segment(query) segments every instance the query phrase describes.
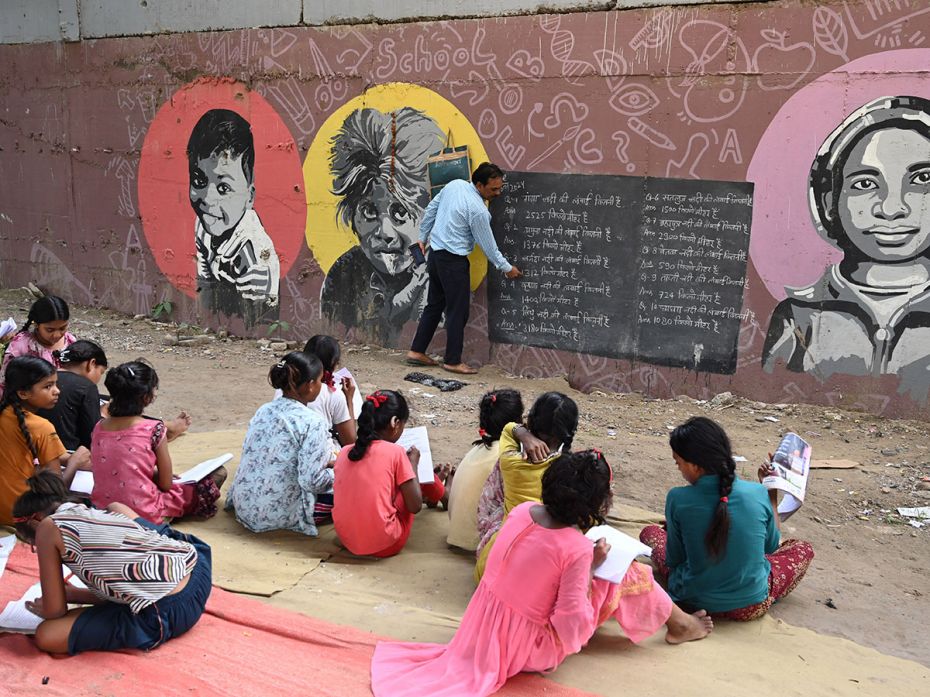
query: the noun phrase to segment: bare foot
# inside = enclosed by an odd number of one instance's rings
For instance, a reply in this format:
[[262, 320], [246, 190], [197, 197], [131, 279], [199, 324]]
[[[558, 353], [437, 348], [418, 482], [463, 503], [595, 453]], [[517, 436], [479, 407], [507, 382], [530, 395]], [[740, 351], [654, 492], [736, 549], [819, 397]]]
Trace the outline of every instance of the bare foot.
[[427, 367], [436, 366], [437, 362], [433, 359], [424, 353], [409, 351], [408, 352], [405, 357], [405, 362], [409, 365]]
[[176, 418], [165, 422], [167, 434], [167, 439], [169, 442], [177, 438], [188, 430], [192, 422], [192, 418], [186, 411], [182, 411]]
[[679, 644], [705, 638], [713, 629], [713, 622], [704, 609], [688, 615], [676, 605], [667, 624], [666, 642], [670, 644]]
[[446, 363], [442, 364], [442, 368], [449, 372], [460, 374], [470, 375], [477, 374], [478, 370], [463, 362], [464, 363], [454, 364], [454, 365]]
[[209, 475], [214, 481], [218, 489], [222, 487], [228, 476], [228, 472], [225, 466], [221, 466]]

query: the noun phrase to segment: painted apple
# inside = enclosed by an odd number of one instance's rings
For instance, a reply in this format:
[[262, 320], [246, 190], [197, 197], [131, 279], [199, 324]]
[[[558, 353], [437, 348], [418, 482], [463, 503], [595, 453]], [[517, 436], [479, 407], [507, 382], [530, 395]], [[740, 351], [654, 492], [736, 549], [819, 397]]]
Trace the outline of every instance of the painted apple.
[[816, 60], [816, 51], [810, 43], [804, 42], [788, 44], [788, 33], [772, 29], [765, 29], [760, 32], [766, 42], [759, 46], [753, 55], [752, 62], [754, 71], [758, 73], [757, 82], [762, 90], [768, 91], [792, 89], [809, 73]]

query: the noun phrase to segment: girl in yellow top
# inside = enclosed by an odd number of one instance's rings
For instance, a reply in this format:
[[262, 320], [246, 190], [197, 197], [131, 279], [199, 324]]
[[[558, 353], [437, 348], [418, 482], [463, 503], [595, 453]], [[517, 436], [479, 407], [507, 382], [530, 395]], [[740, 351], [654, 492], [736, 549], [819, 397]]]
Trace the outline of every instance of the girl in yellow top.
[[477, 551], [478, 557], [475, 572], [476, 582], [481, 580], [486, 561], [497, 534], [510, 511], [521, 503], [541, 500], [542, 478], [549, 466], [561, 453], [570, 451], [578, 423], [578, 411], [576, 402], [560, 392], [547, 392], [537, 398], [527, 417], [526, 425], [511, 423], [503, 428], [500, 439], [498, 466], [493, 470], [487, 481], [479, 502], [478, 527], [481, 538]]

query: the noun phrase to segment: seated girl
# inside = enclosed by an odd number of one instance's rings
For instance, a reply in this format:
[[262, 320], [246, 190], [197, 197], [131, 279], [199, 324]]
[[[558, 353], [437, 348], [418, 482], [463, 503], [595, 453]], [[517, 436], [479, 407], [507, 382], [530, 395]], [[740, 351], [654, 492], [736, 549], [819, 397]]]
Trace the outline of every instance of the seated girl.
[[411, 532], [414, 515], [420, 511], [424, 501], [435, 503], [445, 495], [444, 484], [436, 473], [432, 482], [421, 485], [416, 477], [420, 454], [414, 446], [407, 450], [396, 444], [404, 430], [410, 412], [407, 403], [401, 392], [382, 390], [365, 397], [358, 422], [358, 437], [354, 445], [341, 450], [335, 464], [335, 499], [333, 519], [340, 540], [352, 554], [385, 557], [397, 554], [404, 547]]
[[479, 503], [478, 518], [478, 532], [481, 537], [477, 550], [478, 557], [475, 573], [476, 582], [480, 579], [495, 536], [511, 510], [521, 503], [540, 500], [542, 478], [550, 463], [563, 452], [570, 451], [578, 421], [578, 410], [574, 401], [562, 393], [548, 392], [537, 398], [527, 417], [526, 426], [514, 423], [507, 424], [501, 432], [499, 464], [489, 476]]
[[160, 420], [144, 416], [143, 412], [156, 398], [159, 381], [155, 368], [140, 360], [122, 364], [108, 371], [105, 382], [111, 398], [108, 409], [109, 416], [98, 423], [92, 432], [91, 456], [94, 479], [92, 502], [97, 508], [104, 508], [113, 503], [121, 503], [131, 508], [140, 516], [155, 523], [161, 523], [177, 517], [190, 516], [206, 518], [215, 514], [221, 486], [227, 475], [226, 469], [221, 467], [197, 483], [178, 483], [173, 480], [172, 460], [168, 449], [165, 424]]
[[261, 406], [251, 420], [244, 441], [240, 462], [226, 500], [226, 508], [234, 508], [237, 520], [254, 533], [287, 528], [313, 537], [318, 534], [317, 525], [329, 521], [333, 502], [333, 472], [330, 462], [332, 448], [328, 427], [318, 412], [306, 407], [321, 391], [322, 365], [315, 355], [292, 351], [270, 369], [268, 378], [272, 387], [282, 390], [283, 396]]
[[598, 451], [587, 451], [558, 457], [542, 476], [542, 504], [527, 501], [514, 508], [506, 520], [487, 562], [487, 569], [466, 610], [456, 634], [448, 645], [417, 643], [378, 643], [372, 661], [372, 692], [377, 696], [404, 697], [408, 695], [455, 694], [483, 697], [499, 690], [509, 677], [524, 671], [541, 672], [554, 670], [566, 657], [581, 650], [601, 623], [613, 616], [631, 642], [640, 642], [666, 624], [666, 642], [674, 644], [701, 639], [711, 632], [714, 624], [704, 611], [689, 615], [680, 609], [653, 579], [650, 567], [634, 562], [619, 585], [591, 577], [594, 569], [603, 562], [610, 548], [602, 537], [595, 545], [580, 531], [602, 523], [611, 501], [611, 468]]
[[[44, 619], [34, 635], [37, 647], [46, 652], [74, 654], [91, 650], [151, 649], [189, 630], [200, 619], [211, 591], [211, 552], [209, 546], [195, 537], [177, 532], [166, 525], [155, 525], [124, 505], [113, 503], [106, 511], [87, 508], [71, 499], [61, 478], [44, 470], [28, 480], [28, 490], [16, 501], [13, 511], [18, 537], [33, 545], [39, 560], [41, 597], [26, 603], [29, 610]], [[86, 590], [66, 583], [62, 575], [63, 563], [87, 586]], [[68, 610], [68, 603], [90, 606]]]
[[50, 421], [37, 415], [37, 411], [53, 407], [59, 398], [56, 370], [53, 365], [41, 358], [30, 356], [19, 356], [8, 362], [7, 389], [0, 401], [0, 525], [11, 525], [13, 503], [27, 490], [27, 480], [39, 469], [46, 469], [58, 476], [63, 466], [66, 485], [70, 485], [76, 470], [89, 464], [86, 448], [69, 456]]
[[70, 452], [82, 446], [89, 449], [91, 445], [91, 434], [96, 424], [101, 418], [100, 396], [97, 387], [108, 366], [106, 355], [101, 347], [92, 341], [78, 340], [65, 349], [53, 352], [60, 363], [58, 374], [58, 386], [60, 393], [58, 401], [52, 408], [39, 410], [38, 413], [53, 424], [63, 444]]
[[480, 495], [499, 457], [499, 440], [504, 426], [509, 423], [521, 422], [523, 418], [523, 405], [520, 393], [516, 390], [504, 389], [485, 393], [479, 404], [479, 438], [458, 465], [449, 491], [448, 506], [450, 520], [447, 544], [474, 552], [480, 539], [477, 528], [477, 512]]
[[0, 363], [0, 398], [5, 391], [6, 373], [7, 367], [13, 358], [21, 356], [32, 356], [44, 359], [57, 368], [59, 364], [54, 352], [66, 348], [77, 339], [68, 331], [70, 312], [67, 302], [56, 296], [45, 296], [35, 301], [28, 312], [27, 320], [21, 330], [12, 337]]
[[[788, 539], [779, 545], [779, 519], [777, 511], [777, 491], [737, 478], [729, 439], [720, 425], [705, 417], [694, 417], [671, 431], [670, 440], [674, 461], [688, 485], [670, 490], [665, 501], [666, 529], [652, 524], [643, 529], [639, 539], [654, 549], [652, 558], [661, 574], [667, 576], [669, 593], [674, 600], [686, 607], [705, 609], [716, 617], [743, 621], [761, 618], [773, 603], [789, 594], [802, 579], [814, 555], [810, 543]], [[765, 465], [760, 471], [760, 480], [768, 471]]]
[[353, 444], [356, 439], [356, 416], [353, 402], [357, 387], [352, 379], [345, 378], [336, 386], [333, 375], [339, 368], [341, 357], [339, 342], [335, 338], [325, 335], [315, 335], [308, 340], [303, 349], [304, 353], [315, 354], [324, 367], [322, 380], [324, 387], [318, 396], [308, 406], [319, 412], [327, 422], [337, 440], [340, 447]]

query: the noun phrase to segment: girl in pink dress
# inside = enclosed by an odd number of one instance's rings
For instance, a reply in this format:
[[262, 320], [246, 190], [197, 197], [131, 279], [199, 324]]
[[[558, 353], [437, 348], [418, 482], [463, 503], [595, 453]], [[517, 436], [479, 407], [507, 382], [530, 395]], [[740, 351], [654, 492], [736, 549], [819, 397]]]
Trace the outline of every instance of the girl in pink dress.
[[650, 567], [634, 562], [620, 585], [593, 578], [593, 570], [603, 562], [610, 548], [602, 537], [595, 545], [580, 531], [603, 522], [611, 500], [611, 469], [598, 450], [562, 455], [549, 468], [542, 479], [542, 503], [524, 502], [511, 511], [490, 554], [484, 575], [465, 613], [458, 630], [449, 645], [417, 643], [378, 643], [372, 661], [372, 689], [376, 696], [484, 697], [499, 690], [510, 676], [526, 671], [550, 671], [586, 644], [598, 626], [613, 616], [631, 641], [640, 642], [666, 624], [666, 642], [673, 644], [704, 638], [714, 626], [703, 610], [690, 615], [678, 608], [654, 580]]
[[33, 356], [44, 359], [57, 368], [61, 366], [54, 352], [62, 350], [77, 340], [68, 330], [70, 311], [66, 301], [56, 296], [45, 296], [35, 301], [29, 311], [25, 325], [11, 340], [4, 353], [0, 369], [0, 398], [4, 392], [6, 368], [10, 360], [19, 356]]
[[198, 483], [184, 484], [174, 482], [171, 458], [168, 449], [164, 422], [143, 415], [143, 410], [155, 400], [159, 380], [154, 369], [143, 361], [133, 361], [109, 370], [104, 381], [110, 394], [109, 417], [99, 421], [92, 433], [91, 454], [94, 482], [92, 501], [97, 508], [104, 508], [112, 503], [121, 503], [133, 509], [141, 517], [158, 524], [186, 515], [207, 518], [215, 514], [221, 486], [227, 475], [225, 468], [221, 467]]

